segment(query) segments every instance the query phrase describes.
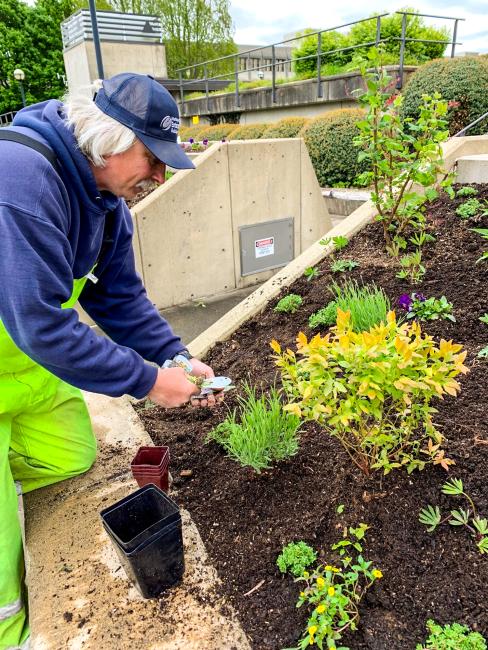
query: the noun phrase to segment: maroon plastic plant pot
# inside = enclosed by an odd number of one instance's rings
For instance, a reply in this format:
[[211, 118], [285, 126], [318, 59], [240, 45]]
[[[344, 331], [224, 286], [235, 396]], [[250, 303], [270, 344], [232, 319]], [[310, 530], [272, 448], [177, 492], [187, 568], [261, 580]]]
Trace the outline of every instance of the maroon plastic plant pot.
[[154, 484], [162, 490], [167, 493], [169, 489], [169, 448], [165, 446], [160, 447], [141, 447], [138, 451], [134, 459], [131, 464], [132, 475], [140, 487], [150, 484]]

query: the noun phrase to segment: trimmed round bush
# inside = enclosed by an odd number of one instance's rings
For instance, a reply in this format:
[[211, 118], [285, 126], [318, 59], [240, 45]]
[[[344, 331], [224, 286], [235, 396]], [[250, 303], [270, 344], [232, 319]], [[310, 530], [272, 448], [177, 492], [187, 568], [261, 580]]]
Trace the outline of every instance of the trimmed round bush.
[[299, 133], [308, 121], [308, 118], [302, 117], [292, 117], [288, 118], [284, 118], [273, 124], [269, 125], [262, 135], [263, 138], [292, 138], [297, 137]]
[[199, 134], [203, 129], [208, 128], [203, 124], [197, 124], [199, 125], [194, 125], [180, 128], [179, 131], [180, 140], [183, 142], [187, 142], [191, 138], [198, 139]]
[[247, 124], [239, 126], [233, 131], [229, 134], [229, 140], [247, 140], [260, 139], [268, 126], [268, 123], [255, 123], [251, 124]]
[[364, 110], [356, 108], [331, 111], [309, 121], [300, 132], [300, 136], [304, 138], [319, 184], [323, 187], [347, 187], [357, 185], [356, 179], [359, 174], [369, 169], [366, 161], [357, 163], [359, 149], [353, 145], [353, 139], [359, 135], [359, 131], [355, 124], [364, 117]]
[[201, 140], [205, 139], [212, 140], [221, 140], [224, 138], [228, 138], [229, 134], [236, 128], [236, 124], [225, 123], [205, 127], [199, 134], [199, 139]]
[[[484, 56], [440, 59], [424, 64], [412, 75], [407, 83], [403, 92], [404, 102], [402, 109], [402, 117], [418, 118], [422, 95], [427, 94], [431, 95], [436, 91], [440, 93], [443, 99], [449, 102], [448, 118], [450, 135], [453, 135], [488, 111], [488, 58]], [[487, 122], [485, 121], [470, 129], [467, 135], [475, 135], [486, 132]]]

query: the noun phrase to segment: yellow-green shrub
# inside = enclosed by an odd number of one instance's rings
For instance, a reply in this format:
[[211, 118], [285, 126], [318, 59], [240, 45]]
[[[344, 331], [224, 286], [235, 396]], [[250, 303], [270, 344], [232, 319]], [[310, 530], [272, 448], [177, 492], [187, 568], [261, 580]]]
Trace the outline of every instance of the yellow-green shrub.
[[323, 187], [332, 186], [354, 186], [358, 175], [368, 170], [367, 163], [357, 163], [359, 149], [353, 145], [353, 139], [360, 134], [355, 124], [364, 118], [364, 111], [357, 108], [335, 110], [310, 120], [300, 132], [300, 136], [304, 138], [319, 184]]
[[291, 350], [282, 351], [278, 342], [273, 341], [271, 347], [276, 353], [276, 363], [280, 369], [285, 390], [292, 401], [284, 409], [300, 417], [315, 420], [322, 424], [331, 435], [339, 439], [354, 462], [366, 473], [375, 469], [382, 469], [385, 474], [395, 468], [406, 466], [409, 473], [416, 469], [423, 469], [427, 462], [446, 466], [452, 463], [440, 448], [443, 438], [432, 421], [432, 415], [437, 411], [431, 405], [432, 398], [458, 394], [459, 384], [453, 377], [468, 370], [463, 364], [467, 352], [461, 352], [462, 346], [443, 340], [437, 346], [431, 336], [423, 335], [419, 323], [397, 323], [394, 311], [388, 313], [387, 322], [358, 333], [353, 331], [349, 313], [338, 310], [337, 325], [323, 338], [319, 333], [310, 340], [301, 332], [297, 338], [297, 354]]
[[264, 123], [254, 123], [252, 124], [247, 124], [239, 126], [232, 131], [229, 135], [229, 140], [247, 140], [260, 139], [268, 126], [268, 124]]
[[[450, 135], [453, 135], [488, 111], [488, 58], [482, 57], [462, 57], [436, 60], [422, 65], [410, 78], [403, 91], [404, 101], [402, 109], [402, 116], [417, 118], [419, 114], [419, 108], [422, 103], [422, 95], [426, 94], [432, 96], [436, 92], [440, 93], [443, 99], [449, 102], [448, 119]], [[468, 131], [468, 135], [475, 135], [486, 132], [486, 121]]]
[[224, 138], [228, 139], [229, 134], [236, 128], [236, 124], [225, 123], [205, 127], [199, 134], [199, 140], [205, 139], [218, 141]]
[[197, 124], [199, 125], [194, 125], [180, 128], [179, 131], [180, 140], [183, 142], [187, 141], [191, 138], [198, 139], [199, 134], [203, 129], [208, 128], [203, 124]]
[[292, 138], [297, 137], [299, 133], [309, 120], [308, 118], [302, 117], [292, 117], [288, 118], [284, 118], [273, 124], [269, 125], [263, 134], [262, 138]]

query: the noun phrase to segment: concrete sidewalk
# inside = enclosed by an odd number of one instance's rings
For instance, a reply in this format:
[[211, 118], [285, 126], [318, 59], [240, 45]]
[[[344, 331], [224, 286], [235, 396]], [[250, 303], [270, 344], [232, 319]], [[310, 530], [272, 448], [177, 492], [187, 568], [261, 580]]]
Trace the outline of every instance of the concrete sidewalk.
[[99, 444], [99, 456], [94, 466], [87, 474], [26, 495], [26, 536], [28, 552], [27, 578], [32, 636], [31, 650], [231, 650], [249, 650], [250, 646], [231, 608], [217, 593], [218, 577], [208, 558], [199, 534], [188, 513], [182, 512], [186, 570], [182, 584], [169, 590], [162, 599], [144, 600], [128, 580], [112, 544], [102, 527], [99, 512], [138, 488], [130, 473], [130, 463], [140, 445], [152, 444], [128, 400], [88, 394], [86, 398]]

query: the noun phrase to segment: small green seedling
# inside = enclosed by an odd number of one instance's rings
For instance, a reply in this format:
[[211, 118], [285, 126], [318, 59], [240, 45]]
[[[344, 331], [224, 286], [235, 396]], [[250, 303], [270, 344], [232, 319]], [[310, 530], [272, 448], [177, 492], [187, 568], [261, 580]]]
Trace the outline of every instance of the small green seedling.
[[488, 313], [487, 311], [484, 315], [479, 318], [480, 321], [486, 324], [488, 324]]
[[419, 522], [429, 527], [427, 532], [433, 532], [438, 526], [447, 521], [451, 526], [462, 526], [466, 527], [476, 542], [478, 549], [481, 554], [488, 554], [488, 520], [479, 516], [473, 501], [469, 495], [464, 491], [462, 479], [453, 478], [445, 483], [440, 490], [445, 494], [452, 496], [462, 496], [468, 501], [468, 509], [460, 508], [456, 510], [451, 510], [449, 515], [442, 519], [441, 511], [438, 506], [429, 505], [421, 510], [419, 516]]
[[471, 217], [476, 216], [480, 212], [482, 208], [482, 204], [479, 200], [475, 198], [471, 198], [461, 204], [456, 210], [456, 214], [463, 219], [467, 219]]
[[486, 346], [480, 350], [477, 355], [480, 358], [488, 358], [488, 346]]
[[419, 283], [424, 275], [426, 271], [425, 267], [422, 263], [422, 253], [420, 248], [416, 251], [400, 257], [400, 263], [402, 270], [397, 273], [396, 277], [400, 279], [407, 279], [414, 283]]
[[[481, 235], [483, 239], [488, 240], [488, 229], [480, 228], [472, 228], [471, 231], [477, 233]], [[483, 253], [480, 258], [476, 260], [476, 264], [482, 261], [488, 260], [488, 251], [483, 252]]]
[[426, 622], [429, 635], [424, 645], [418, 643], [415, 650], [487, 650], [487, 645], [485, 640], [482, 635], [477, 632], [473, 632], [466, 626], [456, 623], [449, 624], [442, 626], [430, 619]]
[[302, 297], [296, 294], [289, 294], [282, 298], [277, 304], [274, 309], [275, 312], [282, 313], [289, 313], [293, 314], [298, 310], [302, 303]]
[[469, 186], [465, 186], [456, 191], [456, 196], [457, 198], [462, 197], [472, 196], [476, 196], [478, 193], [477, 189], [474, 188]]
[[331, 266], [331, 271], [335, 273], [342, 273], [350, 271], [359, 266], [359, 262], [352, 260], [336, 260]]
[[317, 267], [307, 267], [304, 272], [304, 276], [306, 277], [309, 282], [314, 279], [320, 276], [320, 272]]
[[295, 577], [301, 576], [306, 569], [316, 560], [317, 554], [309, 545], [302, 541], [295, 543], [290, 543], [286, 546], [278, 557], [276, 563], [281, 573], [289, 572]]

